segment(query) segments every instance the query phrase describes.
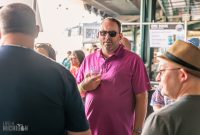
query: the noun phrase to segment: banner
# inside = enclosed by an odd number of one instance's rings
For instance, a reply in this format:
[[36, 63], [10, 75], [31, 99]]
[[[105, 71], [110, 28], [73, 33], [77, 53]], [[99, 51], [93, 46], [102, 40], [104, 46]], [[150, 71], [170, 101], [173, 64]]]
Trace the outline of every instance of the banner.
[[98, 35], [99, 29], [100, 24], [96, 23], [84, 23], [83, 26], [83, 43], [95, 43], [99, 41], [98, 39]]
[[173, 44], [176, 40], [184, 40], [185, 38], [185, 34], [184, 25], [182, 24], [152, 24], [154, 25], [150, 25], [150, 29], [149, 33], [150, 37], [149, 40], [150, 38], [150, 47], [157, 47], [166, 48]]

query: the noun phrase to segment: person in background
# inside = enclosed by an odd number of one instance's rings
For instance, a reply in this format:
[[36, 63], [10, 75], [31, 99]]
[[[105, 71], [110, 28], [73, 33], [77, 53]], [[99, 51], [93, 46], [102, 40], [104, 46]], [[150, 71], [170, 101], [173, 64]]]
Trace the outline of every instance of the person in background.
[[[85, 57], [85, 53], [81, 50], [75, 50], [75, 52], [74, 50], [70, 56], [71, 66], [70, 71], [75, 78], [76, 78], [80, 67]], [[85, 103], [85, 94], [84, 93], [80, 93], [83, 103]]]
[[149, 79], [147, 74], [146, 69], [142, 60], [138, 55], [132, 52], [125, 49], [119, 42], [123, 36], [121, 30], [121, 23], [114, 18], [108, 17], [103, 20], [100, 26], [100, 30], [98, 35], [101, 45], [101, 49], [87, 56], [84, 60], [79, 70], [77, 77], [77, 83], [79, 84], [79, 88], [80, 92], [86, 94], [85, 107], [86, 114], [90, 124], [91, 130], [93, 135], [136, 135], [140, 134], [142, 129], [147, 110], [147, 91], [151, 89]]
[[99, 49], [97, 45], [96, 44], [92, 44], [89, 49], [89, 54], [93, 53]]
[[67, 51], [67, 57], [65, 58], [64, 59], [62, 63], [62, 65], [64, 65], [66, 69], [70, 70], [71, 64], [70, 60], [70, 56], [72, 52], [71, 51]]
[[132, 51], [131, 50], [131, 43], [126, 37], [122, 37], [122, 39], [120, 41], [123, 46], [124, 44], [125, 49]]
[[75, 50], [75, 52], [74, 50], [70, 56], [71, 64], [71, 66], [70, 71], [73, 75], [76, 79], [77, 74], [82, 63], [85, 57], [85, 55], [83, 51], [81, 50]]
[[37, 26], [34, 11], [29, 6], [19, 3], [15, 3], [7, 5], [0, 9], [0, 36], [1, 40], [0, 53], [0, 107], [1, 112], [0, 117], [0, 121], [1, 125], [0, 132], [1, 135], [9, 134], [20, 135], [22, 134], [27, 135], [62, 135], [66, 134], [71, 135], [91, 135], [86, 117], [85, 116], [84, 107], [74, 78], [71, 73], [62, 66], [54, 61], [42, 56], [33, 50], [34, 48], [34, 42], [39, 32], [39, 27]]
[[35, 51], [43, 55], [52, 59], [56, 61], [56, 54], [54, 49], [52, 48], [51, 44], [47, 43], [37, 43], [35, 46]]
[[152, 95], [150, 104], [153, 108], [154, 111], [156, 111], [165, 106], [168, 105], [172, 104], [174, 101], [168, 97], [167, 96], [163, 96], [161, 93], [159, 86], [154, 92]]
[[[159, 87], [157, 87], [157, 88], [153, 94], [152, 95], [151, 101], [150, 105], [152, 106], [154, 111], [156, 111], [165, 106], [173, 103], [175, 101], [173, 100], [168, 97], [161, 94], [161, 91]], [[191, 38], [191, 39], [187, 41], [189, 43], [197, 47], [199, 47], [199, 44], [200, 42], [198, 38]]]
[[185, 42], [178, 39], [167, 51], [164, 55], [158, 56], [160, 65], [159, 72], [156, 78], [161, 88], [161, 93], [166, 96], [176, 101], [172, 104], [167, 106], [151, 114], [147, 119], [145, 123], [142, 135], [200, 135], [200, 127], [199, 129], [200, 120], [199, 114], [200, 114], [200, 81], [200, 62], [198, 58], [200, 58], [200, 49], [190, 43]]

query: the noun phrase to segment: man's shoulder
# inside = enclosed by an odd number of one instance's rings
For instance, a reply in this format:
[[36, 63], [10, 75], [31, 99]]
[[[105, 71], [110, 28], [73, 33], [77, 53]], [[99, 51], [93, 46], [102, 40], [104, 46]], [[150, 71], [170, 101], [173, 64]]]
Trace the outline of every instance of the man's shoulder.
[[140, 56], [136, 53], [132, 51], [126, 50], [124, 50], [124, 53], [127, 55], [131, 55], [129, 56], [138, 58], [139, 57], [140, 59]]
[[128, 56], [135, 59], [141, 59], [141, 57], [135, 52], [128, 50], [124, 49], [123, 52], [124, 56], [128, 57], [126, 56]]
[[154, 124], [159, 125], [166, 124], [170, 122], [168, 121], [174, 120], [176, 119], [172, 118], [177, 116], [174, 116], [174, 110], [173, 112], [172, 107], [168, 106], [161, 108], [160, 110], [156, 111], [149, 115], [146, 121], [147, 123], [151, 123], [153, 121]]
[[85, 58], [85, 59], [90, 60], [90, 59], [94, 59], [102, 57], [101, 52], [100, 54], [100, 50], [98, 50], [90, 54], [88, 54]]
[[170, 132], [174, 134], [181, 134], [179, 135], [188, 134], [195, 134], [198, 132], [199, 134], [199, 132], [195, 126], [199, 124], [199, 115], [200, 109], [198, 109], [199, 104], [197, 102], [195, 105], [194, 97], [191, 97], [193, 99], [187, 99], [190, 98], [190, 97], [186, 97], [176, 101], [170, 105], [168, 105], [153, 113], [148, 117], [145, 123], [144, 132], [145, 132], [144, 135], [164, 134], [165, 133]]
[[171, 119], [173, 117], [175, 118], [176, 116], [176, 118], [180, 116], [182, 114], [184, 114], [184, 112], [180, 111], [185, 109], [184, 107], [183, 109], [182, 103], [183, 105], [182, 101], [180, 102], [176, 101], [178, 102], [175, 102], [169, 105], [167, 105], [159, 110], [153, 113], [154, 117], [158, 117], [163, 119], [164, 118]]

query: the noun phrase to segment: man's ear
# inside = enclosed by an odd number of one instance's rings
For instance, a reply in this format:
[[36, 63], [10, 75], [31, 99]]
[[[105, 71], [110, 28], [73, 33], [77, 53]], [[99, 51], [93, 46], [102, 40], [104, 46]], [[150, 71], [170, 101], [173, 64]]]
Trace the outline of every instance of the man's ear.
[[39, 25], [36, 25], [35, 30], [34, 37], [37, 38], [40, 31], [40, 29]]
[[181, 76], [181, 81], [183, 82], [187, 80], [188, 78], [188, 72], [184, 69], [180, 69], [181, 74], [180, 78]]

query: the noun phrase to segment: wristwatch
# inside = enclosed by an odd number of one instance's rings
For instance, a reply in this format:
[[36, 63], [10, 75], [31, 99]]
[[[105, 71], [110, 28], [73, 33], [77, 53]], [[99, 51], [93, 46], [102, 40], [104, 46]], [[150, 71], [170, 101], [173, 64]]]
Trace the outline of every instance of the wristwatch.
[[138, 134], [141, 134], [142, 132], [142, 128], [136, 128], [135, 130], [134, 128], [134, 132]]

